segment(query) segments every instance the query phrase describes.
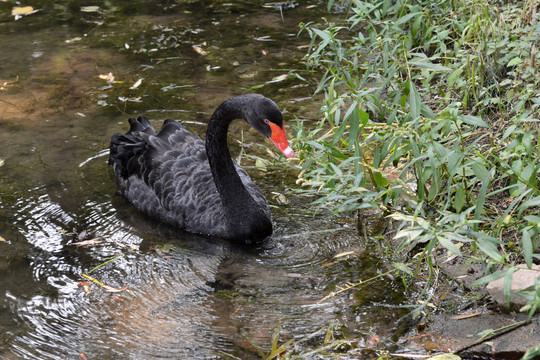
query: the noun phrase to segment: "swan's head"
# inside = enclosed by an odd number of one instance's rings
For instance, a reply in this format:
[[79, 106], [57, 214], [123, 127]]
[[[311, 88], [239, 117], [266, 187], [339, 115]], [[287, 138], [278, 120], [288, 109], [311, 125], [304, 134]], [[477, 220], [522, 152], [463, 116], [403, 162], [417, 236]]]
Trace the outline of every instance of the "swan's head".
[[285, 134], [282, 114], [275, 102], [261, 95], [253, 95], [251, 100], [246, 110], [245, 117], [246, 121], [253, 127], [271, 140], [276, 146], [288, 159], [295, 155], [293, 150], [289, 145]]

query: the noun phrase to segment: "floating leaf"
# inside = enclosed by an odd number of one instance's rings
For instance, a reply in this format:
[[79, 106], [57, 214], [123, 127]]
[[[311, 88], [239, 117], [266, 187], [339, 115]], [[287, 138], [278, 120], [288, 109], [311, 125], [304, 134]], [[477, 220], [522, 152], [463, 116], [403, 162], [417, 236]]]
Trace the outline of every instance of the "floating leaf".
[[110, 84], [115, 82], [115, 78], [111, 71], [107, 74], [102, 74], [98, 75], [98, 78], [105, 80]]
[[346, 256], [355, 254], [355, 252], [353, 251], [346, 251], [348, 252], [343, 252], [335, 255], [334, 258], [337, 258]]
[[204, 49], [199, 46], [195, 45], [194, 46], [193, 44], [192, 49], [200, 55], [204, 55], [203, 56], [207, 55], [207, 53]]
[[12, 15], [15, 16], [15, 20], [17, 20], [24, 16], [32, 14], [37, 12], [40, 10], [34, 10], [32, 6], [25, 6], [23, 7], [14, 7], [12, 11]]
[[257, 158], [255, 164], [258, 170], [265, 172], [267, 171], [267, 167], [265, 162], [266, 161], [260, 158]]
[[287, 79], [288, 77], [287, 73], [282, 75], [277, 76], [273, 78], [272, 79], [272, 80], [266, 82], [267, 84], [270, 83], [275, 83], [283, 81]]
[[65, 43], [69, 44], [75, 42], [80, 41], [83, 39], [80, 37], [74, 37], [74, 38], [66, 40], [65, 39]]
[[87, 246], [96, 245], [102, 243], [101, 239], [99, 238], [93, 238], [95, 239], [86, 240], [73, 243], [70, 245], [78, 246], [76, 247]]
[[81, 11], [84, 12], [96, 12], [100, 10], [99, 6], [83, 6], [82, 8], [81, 6]]
[[135, 89], [140, 86], [143, 80], [143, 78], [141, 78], [135, 82], [134, 85], [129, 88], [130, 89]]

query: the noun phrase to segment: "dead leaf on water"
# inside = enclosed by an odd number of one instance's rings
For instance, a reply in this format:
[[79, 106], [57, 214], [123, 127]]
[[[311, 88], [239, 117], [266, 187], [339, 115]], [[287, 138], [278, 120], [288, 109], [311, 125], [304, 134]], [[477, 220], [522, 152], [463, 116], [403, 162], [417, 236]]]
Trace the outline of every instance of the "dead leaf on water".
[[98, 75], [98, 79], [99, 78], [103, 80], [107, 80], [105, 81], [109, 84], [111, 84], [115, 82], [115, 78], [111, 71], [107, 74], [102, 74]]
[[99, 238], [93, 238], [95, 239], [86, 240], [73, 243], [70, 245], [78, 246], [76, 247], [87, 246], [96, 245], [102, 243], [101, 239]]
[[333, 257], [336, 258], [337, 258], [346, 256], [351, 255], [356, 253], [353, 251], [349, 251], [347, 252], [343, 252], [338, 254]]
[[275, 77], [271, 80], [266, 82], [267, 83], [274, 83], [283, 81], [287, 79], [288, 77], [288, 75], [287, 74], [283, 74]]
[[201, 47], [197, 45], [193, 45], [192, 48], [192, 49], [200, 55], [204, 55], [203, 56], [207, 55], [207, 52]]
[[128, 285], [127, 285], [123, 288], [115, 288], [111, 286], [103, 284], [104, 285], [101, 285], [104, 290], [108, 292], [120, 292], [124, 291], [128, 289]]
[[65, 43], [69, 44], [72, 43], [79, 41], [83, 40], [82, 39], [81, 37], [73, 37], [75, 38], [65, 40]]
[[141, 78], [137, 80], [129, 89], [135, 89], [140, 86], [143, 80], [143, 78]]
[[33, 14], [39, 11], [40, 10], [33, 10], [35, 9], [31, 6], [25, 6], [23, 7], [14, 7], [12, 10], [12, 14], [15, 18], [15, 20], [17, 20], [24, 16], [28, 15]]
[[81, 11], [84, 12], [96, 12], [100, 10], [99, 6], [83, 6], [82, 8], [81, 6]]

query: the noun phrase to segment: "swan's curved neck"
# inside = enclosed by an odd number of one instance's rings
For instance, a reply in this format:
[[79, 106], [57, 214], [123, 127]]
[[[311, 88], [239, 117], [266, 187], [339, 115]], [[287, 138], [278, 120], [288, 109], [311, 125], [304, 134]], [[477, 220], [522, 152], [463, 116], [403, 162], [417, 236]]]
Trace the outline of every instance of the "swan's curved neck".
[[221, 198], [230, 230], [235, 232], [244, 231], [247, 237], [253, 236], [253, 232], [268, 232], [268, 226], [271, 233], [271, 223], [269, 218], [255, 201], [243, 184], [237, 172], [229, 151], [227, 143], [227, 134], [230, 123], [235, 119], [244, 118], [242, 111], [243, 105], [237, 98], [232, 98], [220, 105], [211, 117], [206, 134], [206, 150], [210, 166], [216, 186]]

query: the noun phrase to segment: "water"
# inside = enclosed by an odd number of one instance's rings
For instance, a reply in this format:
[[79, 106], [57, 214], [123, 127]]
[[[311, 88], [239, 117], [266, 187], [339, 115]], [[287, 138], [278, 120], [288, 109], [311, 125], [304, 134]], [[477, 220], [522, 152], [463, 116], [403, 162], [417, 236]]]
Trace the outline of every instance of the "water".
[[[315, 118], [318, 105], [310, 96], [312, 89], [290, 74], [304, 74], [301, 61], [308, 39], [296, 36], [299, 22], [314, 20], [325, 14], [325, 5], [314, 1], [290, 2], [288, 8], [263, 7], [264, 2], [160, 2], [95, 1], [83, 12], [76, 2], [35, 2], [33, 7], [39, 11], [16, 20], [10, 15], [14, 2], [0, 2], [0, 41], [3, 51], [0, 78], [0, 237], [0, 298], [0, 358], [5, 359], [78, 359], [83, 354], [89, 359], [221, 359], [225, 353], [245, 358], [257, 358], [254, 343], [268, 351], [273, 331], [281, 323], [281, 340], [304, 337], [338, 320], [340, 334], [357, 338], [360, 348], [371, 333], [390, 337], [400, 312], [377, 305], [398, 303], [403, 295], [398, 283], [386, 278], [359, 292], [351, 291], [320, 302], [336, 285], [368, 278], [384, 270], [384, 261], [374, 254], [374, 245], [358, 235], [354, 219], [333, 217], [322, 211], [315, 215], [308, 208], [309, 201], [295, 194], [295, 169], [270, 164], [266, 173], [256, 170], [253, 160], [243, 154], [241, 161], [270, 200], [276, 234], [259, 248], [249, 249], [176, 231], [147, 219], [117, 195], [106, 160], [110, 134], [127, 130], [127, 117], [146, 113], [157, 128], [168, 117], [182, 121], [193, 131], [203, 135], [206, 122], [214, 108], [227, 97], [253, 90], [273, 98], [284, 111], [289, 135], [296, 116], [305, 121]], [[244, 138], [245, 152], [269, 159], [265, 149], [273, 146], [238, 121], [231, 128], [232, 154], [241, 153], [236, 139]], [[324, 331], [299, 347], [322, 345]], [[121, 292], [109, 292], [84, 277], [83, 273]], [[116, 82], [108, 83], [98, 76], [112, 73]], [[79, 247], [74, 243], [97, 239], [93, 244]], [[333, 258], [348, 251], [350, 255]]]

